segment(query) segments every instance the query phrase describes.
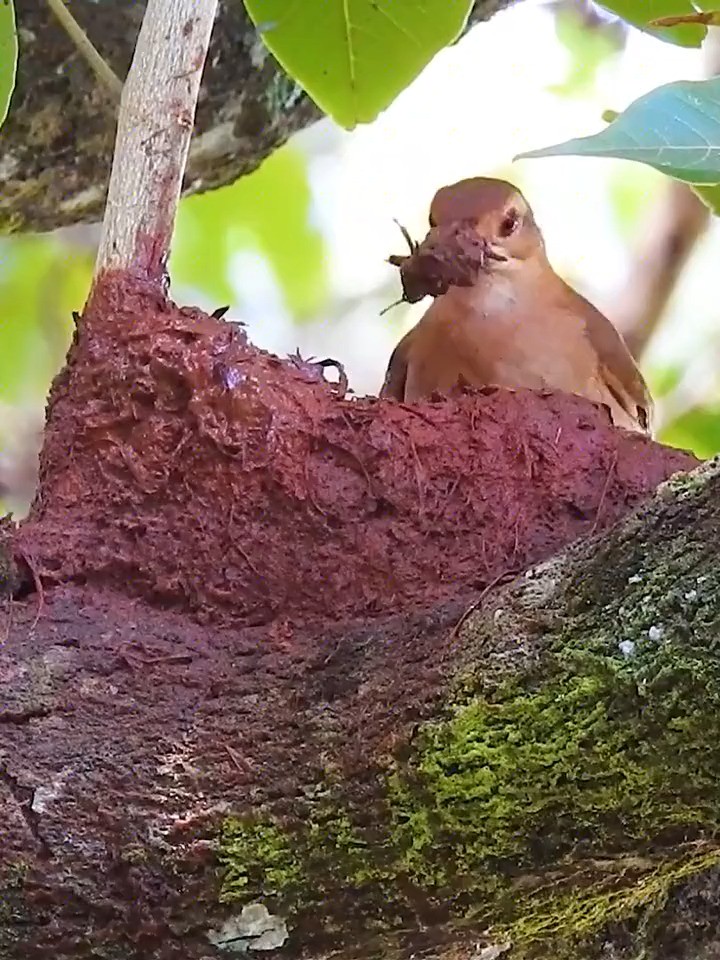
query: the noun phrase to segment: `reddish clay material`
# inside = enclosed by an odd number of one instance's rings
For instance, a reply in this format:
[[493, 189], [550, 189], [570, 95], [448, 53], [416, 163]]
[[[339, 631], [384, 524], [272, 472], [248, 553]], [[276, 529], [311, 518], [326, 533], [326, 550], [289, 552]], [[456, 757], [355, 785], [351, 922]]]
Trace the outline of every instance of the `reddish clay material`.
[[428, 606], [478, 591], [505, 573], [524, 570], [585, 533], [602, 530], [641, 501], [669, 474], [696, 466], [694, 457], [611, 427], [606, 411], [574, 396], [488, 390], [411, 406], [389, 401], [343, 399], [323, 380], [320, 368], [297, 360], [282, 361], [250, 345], [241, 329], [189, 308], [178, 308], [130, 278], [106, 278], [88, 306], [67, 370], [53, 386], [38, 498], [17, 539], [18, 554], [27, 558], [44, 584], [76, 582], [102, 585], [211, 620], [250, 625], [285, 617], [295, 622], [362, 618]]
[[436, 297], [446, 293], [451, 286], [471, 286], [476, 283], [479, 273], [486, 268], [487, 260], [504, 259], [492, 251], [487, 240], [479, 236], [473, 223], [465, 221], [457, 221], [432, 228], [425, 239], [419, 244], [415, 244], [407, 237], [412, 249], [410, 255], [402, 256], [394, 255], [389, 258], [389, 262], [400, 269], [404, 300], [411, 303], [418, 302], [426, 296]]

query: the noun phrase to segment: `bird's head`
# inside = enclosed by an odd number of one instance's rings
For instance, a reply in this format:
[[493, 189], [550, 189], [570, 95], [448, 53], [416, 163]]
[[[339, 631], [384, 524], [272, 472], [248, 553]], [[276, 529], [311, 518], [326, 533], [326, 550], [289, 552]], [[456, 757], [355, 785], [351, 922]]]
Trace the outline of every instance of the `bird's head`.
[[389, 262], [400, 269], [403, 288], [403, 301], [414, 303], [428, 295], [435, 297], [443, 295], [452, 287], [472, 287], [484, 276], [535, 266], [543, 270], [547, 265], [543, 239], [527, 201], [516, 187], [503, 180], [477, 177], [460, 181], [440, 189], [434, 196], [429, 213], [430, 229], [422, 243], [415, 243], [402, 227], [404, 235], [409, 245], [409, 254], [390, 256]]
[[431, 229], [448, 227], [452, 224], [467, 224], [487, 246], [490, 255], [483, 266], [486, 271], [504, 271], [516, 268], [525, 262], [544, 258], [544, 242], [529, 205], [519, 190], [510, 183], [500, 179], [476, 177], [460, 181], [437, 191], [431, 204], [429, 218]]

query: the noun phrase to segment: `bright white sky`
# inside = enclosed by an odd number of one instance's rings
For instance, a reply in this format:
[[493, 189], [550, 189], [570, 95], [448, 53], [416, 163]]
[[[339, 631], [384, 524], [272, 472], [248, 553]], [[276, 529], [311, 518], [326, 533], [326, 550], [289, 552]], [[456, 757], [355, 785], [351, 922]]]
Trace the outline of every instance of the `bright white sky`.
[[[521, 151], [599, 130], [604, 109], [620, 110], [643, 93], [666, 81], [702, 77], [702, 56], [631, 30], [625, 55], [601, 71], [593, 98], [574, 99], [559, 96], [547, 88], [566, 79], [569, 60], [565, 49], [557, 39], [551, 13], [534, 0], [526, 0], [477, 27], [455, 47], [444, 51], [375, 123], [347, 134], [326, 120], [298, 137], [312, 155], [311, 175], [318, 223], [327, 239], [334, 291], [339, 299], [360, 298], [354, 314], [342, 324], [331, 303], [326, 320], [298, 328], [286, 314], [268, 269], [253, 256], [241, 254], [234, 265], [234, 280], [244, 293], [243, 310], [254, 343], [282, 354], [299, 347], [304, 354], [341, 359], [358, 394], [379, 390], [389, 353], [403, 330], [392, 313], [380, 318], [371, 294], [397, 272], [383, 262], [390, 251], [402, 252], [403, 243], [392, 217], [396, 217], [416, 236], [425, 235], [428, 204], [437, 187], [469, 175], [502, 174], [519, 183], [534, 208], [555, 267], [607, 312], [624, 279], [629, 260], [625, 239], [619, 236], [608, 194], [610, 180], [627, 175], [651, 192], [663, 184], [660, 176], [630, 163], [574, 158], [523, 161], [510, 166], [512, 157]], [[670, 320], [653, 349], [650, 362], [681, 356], [693, 363], [709, 355], [704, 345], [709, 332], [720, 325], [703, 280], [720, 260], [720, 233], [716, 225], [680, 288]], [[404, 316], [408, 327], [428, 304], [421, 304]]]

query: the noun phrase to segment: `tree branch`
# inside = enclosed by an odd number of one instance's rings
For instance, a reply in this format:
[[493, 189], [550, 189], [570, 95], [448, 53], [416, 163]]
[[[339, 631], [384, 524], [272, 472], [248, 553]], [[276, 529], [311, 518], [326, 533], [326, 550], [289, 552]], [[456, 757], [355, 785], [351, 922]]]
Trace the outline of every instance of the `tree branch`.
[[650, 219], [642, 224], [638, 244], [628, 271], [627, 280], [617, 299], [617, 304], [611, 312], [632, 354], [639, 360], [664, 316], [669, 302], [686, 265], [709, 221], [709, 210], [684, 183], [669, 181], [658, 204], [652, 209]]
[[282, 957], [419, 957], [464, 960], [595, 960], [642, 956], [652, 960], [692, 960], [716, 955], [720, 851], [716, 840], [720, 794], [717, 529], [720, 510], [718, 463], [666, 484], [650, 502], [611, 530], [530, 571], [506, 590], [491, 592], [457, 630], [463, 603], [445, 603], [429, 611], [340, 623], [333, 614], [309, 624], [217, 628], [88, 584], [48, 590], [42, 618], [32, 630], [38, 599], [16, 603], [4, 655], [8, 682], [0, 710], [0, 804], [5, 830], [0, 853], [0, 953], [4, 960], [92, 960], [111, 942], [121, 955], [158, 960], [221, 960], [231, 943], [285, 945]]
[[130, 70], [123, 89], [114, 159], [96, 267], [96, 279], [101, 272], [110, 268], [138, 270], [150, 280], [161, 282], [165, 277], [165, 268], [193, 126], [201, 78], [217, 7], [217, 0], [149, 0]]
[[109, 65], [98, 52], [83, 29], [68, 9], [64, 0], [47, 0], [48, 5], [53, 12], [80, 53], [97, 76], [105, 86], [115, 100], [120, 100], [123, 84]]

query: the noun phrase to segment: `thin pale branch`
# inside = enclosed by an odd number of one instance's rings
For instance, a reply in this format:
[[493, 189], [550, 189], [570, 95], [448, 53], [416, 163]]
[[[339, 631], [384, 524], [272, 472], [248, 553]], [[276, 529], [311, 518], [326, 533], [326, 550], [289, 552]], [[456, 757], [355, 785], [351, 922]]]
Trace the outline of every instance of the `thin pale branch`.
[[123, 90], [113, 165], [96, 267], [96, 278], [106, 269], [126, 269], [159, 285], [166, 282], [166, 265], [194, 121], [200, 83], [217, 7], [217, 0], [149, 0], [132, 62]]
[[75, 45], [78, 51], [115, 100], [119, 100], [122, 93], [123, 83], [96, 49], [83, 29], [75, 19], [63, 0], [47, 0], [47, 4]]

